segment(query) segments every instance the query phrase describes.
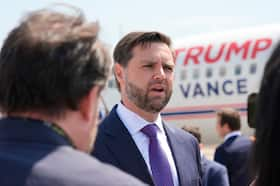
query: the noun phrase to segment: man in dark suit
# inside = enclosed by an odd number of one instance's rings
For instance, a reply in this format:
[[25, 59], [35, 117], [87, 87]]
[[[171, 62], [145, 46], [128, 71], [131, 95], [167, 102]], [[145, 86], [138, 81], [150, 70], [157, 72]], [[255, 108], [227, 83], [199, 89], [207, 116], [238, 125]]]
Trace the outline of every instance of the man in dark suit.
[[[97, 38], [98, 26], [94, 23], [86, 23], [81, 13], [75, 14], [66, 14], [49, 9], [43, 9], [29, 14], [20, 25], [12, 30], [3, 44], [0, 55], [0, 108], [4, 117], [0, 120], [0, 186], [57, 186], [93, 186], [116, 185], [122, 186], [145, 185], [138, 180], [109, 165], [105, 165], [87, 154], [90, 151], [96, 135], [97, 127], [96, 121], [98, 113], [98, 101], [100, 92], [105, 84], [110, 71], [111, 63], [106, 50]], [[78, 9], [69, 9], [76, 13]]]
[[161, 117], [160, 112], [168, 102], [172, 92], [172, 88], [174, 72], [174, 57], [170, 46], [172, 41], [166, 36], [158, 32], [132, 32], [123, 37], [116, 46], [114, 53], [114, 72], [121, 95], [121, 102], [114, 107], [108, 116], [100, 125], [93, 155], [102, 161], [109, 163], [131, 174], [145, 182], [151, 185], [164, 186], [174, 185], [189, 186], [196, 186], [200, 185], [200, 155], [198, 145], [194, 137], [181, 130], [167, 126]]
[[251, 177], [249, 173], [249, 161], [252, 142], [248, 137], [242, 136], [240, 130], [241, 126], [240, 121], [240, 116], [238, 112], [232, 109], [224, 109], [224, 110], [217, 112], [217, 121], [216, 128], [219, 135], [224, 138], [224, 142], [219, 146], [217, 148], [214, 155], [214, 160], [226, 166], [228, 170], [230, 185], [233, 186], [248, 186], [251, 180]]
[[[201, 152], [201, 156], [202, 176], [202, 185], [205, 186], [229, 186], [229, 180], [226, 167], [222, 165], [221, 164], [211, 160], [208, 160]], [[202, 149], [203, 147], [203, 145], [201, 141], [201, 134], [198, 127], [192, 127], [185, 125], [182, 129], [192, 134], [198, 140], [200, 148]]]

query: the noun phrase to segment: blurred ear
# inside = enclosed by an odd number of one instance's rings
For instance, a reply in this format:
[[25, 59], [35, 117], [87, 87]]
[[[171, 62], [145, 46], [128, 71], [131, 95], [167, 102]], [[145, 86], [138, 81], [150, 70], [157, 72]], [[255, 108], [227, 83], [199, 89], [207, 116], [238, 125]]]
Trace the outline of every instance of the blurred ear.
[[[101, 89], [102, 88], [98, 86], [94, 86], [90, 91], [88, 94], [89, 95], [84, 96], [80, 102], [79, 109], [84, 120], [89, 121], [90, 121], [97, 118], [93, 118], [93, 116], [96, 111], [98, 109], [100, 93]], [[96, 116], [94, 116], [94, 117], [98, 117]]]
[[223, 130], [226, 132], [231, 132], [231, 130], [228, 123], [225, 123], [223, 126]]
[[114, 73], [117, 80], [120, 84], [123, 82], [124, 76], [124, 70], [122, 66], [120, 64], [116, 63], [115, 62], [114, 69]]

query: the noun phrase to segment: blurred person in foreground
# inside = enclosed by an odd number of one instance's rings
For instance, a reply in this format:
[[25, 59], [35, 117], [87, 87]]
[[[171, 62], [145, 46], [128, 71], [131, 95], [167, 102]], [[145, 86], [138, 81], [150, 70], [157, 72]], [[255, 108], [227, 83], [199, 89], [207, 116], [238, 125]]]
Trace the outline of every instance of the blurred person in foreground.
[[111, 64], [110, 59], [104, 47], [97, 37], [99, 26], [95, 23], [87, 23], [78, 8], [64, 6], [73, 11], [73, 15], [62, 13], [54, 9], [44, 9], [32, 12], [23, 19], [21, 23], [10, 32], [2, 47], [0, 55], [0, 109], [4, 116], [0, 121], [0, 186], [7, 186], [50, 186], [59, 185], [76, 186], [133, 185], [143, 185], [140, 181], [110, 166], [105, 165], [88, 155], [91, 150], [96, 136], [97, 128], [98, 103], [100, 92], [104, 86], [110, 72]]
[[255, 172], [256, 177], [255, 182], [251, 185], [256, 186], [279, 186], [280, 184], [279, 174], [280, 170], [280, 151], [278, 147], [279, 145], [280, 118], [279, 116], [280, 94], [280, 47], [279, 42], [265, 67], [260, 89], [257, 100], [257, 106], [255, 132], [256, 139], [255, 141], [255, 145], [253, 149], [253, 155], [254, 165], [253, 169]]
[[114, 71], [121, 96], [121, 100], [111, 111], [108, 116], [104, 119], [100, 125], [93, 155], [102, 161], [112, 164], [151, 185], [162, 186], [197, 186], [201, 184], [200, 171], [200, 157], [199, 148], [197, 142], [193, 136], [177, 128], [168, 126], [163, 120], [160, 113], [168, 102], [172, 93], [174, 74], [175, 62], [170, 38], [162, 33], [156, 32], [130, 32], [119, 41], [114, 50]]
[[223, 143], [217, 147], [214, 156], [214, 160], [222, 164], [226, 167], [228, 171], [229, 181], [231, 186], [248, 186], [252, 179], [250, 172], [250, 156], [252, 144], [252, 140], [250, 140], [247, 136], [243, 136], [240, 131], [241, 127], [241, 121], [239, 112], [231, 108], [227, 108], [217, 112], [217, 120], [216, 129], [220, 137], [224, 139]]
[[[202, 186], [229, 186], [229, 180], [226, 167], [221, 164], [211, 160], [208, 160], [205, 155], [201, 152], [201, 157], [202, 177]], [[181, 128], [194, 136], [198, 141], [199, 142], [200, 150], [204, 149], [203, 148], [203, 145], [201, 139], [202, 138], [201, 133], [198, 127], [193, 127], [186, 125]]]

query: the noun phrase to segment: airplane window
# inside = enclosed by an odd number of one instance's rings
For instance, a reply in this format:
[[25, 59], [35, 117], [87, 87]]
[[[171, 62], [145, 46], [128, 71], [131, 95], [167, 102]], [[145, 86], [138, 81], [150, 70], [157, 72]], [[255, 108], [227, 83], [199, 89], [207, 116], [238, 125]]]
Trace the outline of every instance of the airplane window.
[[250, 74], [255, 74], [257, 70], [257, 65], [258, 64], [254, 63], [250, 65], [250, 69], [248, 70], [250, 70]]
[[186, 80], [187, 78], [187, 71], [186, 70], [182, 70], [180, 74], [180, 80]]
[[211, 78], [213, 74], [213, 72], [211, 68], [207, 68], [206, 71], [206, 76], [207, 78]]
[[200, 75], [199, 73], [199, 69], [194, 69], [193, 74], [193, 79], [198, 79]]
[[226, 68], [224, 66], [220, 68], [219, 73], [220, 76], [223, 77], [226, 75]]
[[240, 75], [242, 71], [242, 69], [240, 65], [237, 65], [235, 68], [235, 75]]

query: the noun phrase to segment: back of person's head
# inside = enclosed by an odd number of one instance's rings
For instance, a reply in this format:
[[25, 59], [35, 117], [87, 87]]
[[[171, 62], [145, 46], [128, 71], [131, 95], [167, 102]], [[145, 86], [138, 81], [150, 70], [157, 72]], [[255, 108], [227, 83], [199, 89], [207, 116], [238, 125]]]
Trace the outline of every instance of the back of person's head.
[[278, 44], [267, 64], [266, 64], [260, 89], [258, 96], [257, 104], [256, 123], [256, 137], [254, 155], [254, 162], [255, 166], [254, 169], [256, 173], [257, 177], [256, 186], [273, 186], [280, 185], [279, 177], [280, 167], [280, 162], [279, 158], [280, 156], [279, 143], [280, 121], [279, 110], [278, 110], [280, 103], [280, 44]]
[[182, 129], [188, 132], [194, 136], [198, 141], [198, 143], [201, 143], [201, 133], [198, 127], [195, 127], [186, 125], [182, 127]]
[[106, 82], [111, 66], [110, 58], [101, 42], [97, 39], [99, 28], [97, 23], [87, 23], [80, 10], [72, 7], [63, 7], [72, 11], [72, 14], [67, 14], [57, 10], [56, 11], [55, 6], [51, 8], [32, 12], [23, 19], [21, 23], [10, 32], [2, 47], [0, 57], [0, 108], [2, 112], [7, 114], [20, 113], [36, 111], [51, 117], [58, 117], [64, 114], [65, 110], [76, 110], [80, 99], [86, 95], [95, 86], [102, 88]]
[[217, 112], [217, 115], [220, 120], [219, 121], [220, 125], [223, 126], [226, 124], [227, 124], [230, 130], [233, 131], [240, 130], [241, 126], [241, 123], [240, 116], [239, 112], [234, 109], [229, 108], [225, 108]]

